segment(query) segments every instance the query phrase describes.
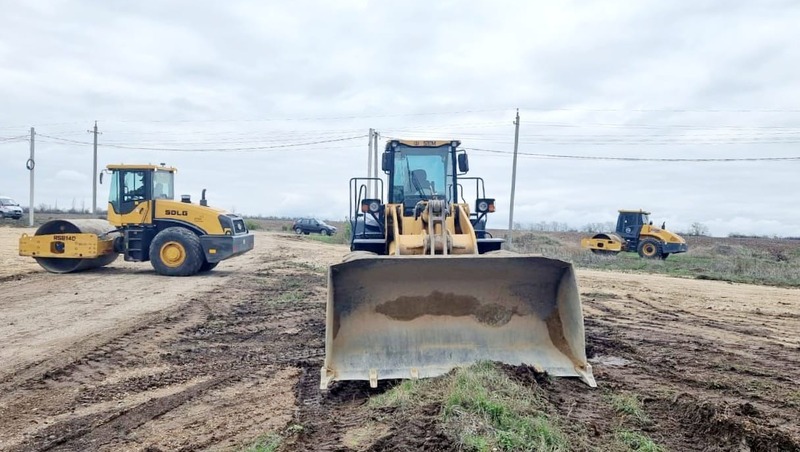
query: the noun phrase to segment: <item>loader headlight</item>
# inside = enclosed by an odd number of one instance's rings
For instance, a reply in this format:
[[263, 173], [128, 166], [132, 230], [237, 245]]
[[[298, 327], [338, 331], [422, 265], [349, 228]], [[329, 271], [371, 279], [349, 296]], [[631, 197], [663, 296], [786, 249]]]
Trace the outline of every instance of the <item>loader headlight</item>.
[[363, 199], [361, 205], [361, 211], [364, 213], [370, 212], [376, 215], [380, 211], [381, 207], [381, 201], [378, 199]]
[[495, 211], [494, 199], [488, 198], [476, 199], [476, 209], [478, 213], [490, 213]]

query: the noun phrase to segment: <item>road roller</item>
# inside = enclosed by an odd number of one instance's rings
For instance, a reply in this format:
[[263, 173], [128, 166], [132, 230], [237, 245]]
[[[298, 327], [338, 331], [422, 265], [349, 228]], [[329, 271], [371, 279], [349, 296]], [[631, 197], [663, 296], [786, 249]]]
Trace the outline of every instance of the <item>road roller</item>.
[[23, 234], [19, 242], [19, 255], [32, 257], [47, 271], [53, 273], [70, 273], [108, 265], [122, 255], [125, 261], [138, 262], [150, 261], [157, 274], [169, 276], [189, 276], [212, 270], [221, 261], [251, 251], [254, 246], [254, 236], [247, 228], [243, 217], [208, 206], [204, 189], [199, 203], [192, 203], [190, 195], [182, 195], [180, 200], [174, 200], [174, 182], [175, 168], [162, 165], [120, 165], [109, 165], [100, 176], [101, 184], [105, 175], [110, 175], [109, 199], [107, 219], [62, 219], [49, 221], [38, 228], [34, 235]]
[[687, 252], [688, 246], [684, 238], [666, 229], [666, 224], [662, 223], [661, 228], [655, 227], [650, 219], [650, 212], [640, 210], [619, 210], [617, 225], [614, 232], [598, 233], [591, 237], [586, 237], [581, 240], [581, 248], [591, 250], [594, 254], [607, 255], [615, 255], [621, 252], [637, 252], [641, 258], [666, 260], [669, 255]]

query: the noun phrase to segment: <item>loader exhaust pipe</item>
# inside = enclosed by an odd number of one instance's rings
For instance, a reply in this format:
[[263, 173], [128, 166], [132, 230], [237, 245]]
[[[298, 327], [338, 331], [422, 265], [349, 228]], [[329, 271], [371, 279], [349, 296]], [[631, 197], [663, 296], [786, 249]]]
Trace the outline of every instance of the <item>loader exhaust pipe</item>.
[[526, 364], [554, 375], [579, 377], [592, 387], [597, 386], [586, 358], [583, 319], [577, 285], [571, 264], [560, 260], [502, 253], [495, 255], [404, 256], [378, 256], [367, 254], [330, 267], [326, 329], [326, 357], [321, 373], [321, 388], [325, 390], [333, 380], [369, 380], [372, 387], [381, 379], [434, 377], [481, 360], [498, 361], [513, 365]]

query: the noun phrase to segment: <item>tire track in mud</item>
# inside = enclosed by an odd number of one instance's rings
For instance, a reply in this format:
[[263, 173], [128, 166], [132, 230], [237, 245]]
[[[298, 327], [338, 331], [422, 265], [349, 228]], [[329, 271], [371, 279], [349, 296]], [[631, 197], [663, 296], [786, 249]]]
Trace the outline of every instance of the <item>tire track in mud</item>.
[[12, 451], [33, 450], [189, 450], [210, 447], [238, 447], [272, 429], [278, 430], [290, 421], [294, 410], [294, 383], [300, 364], [320, 360], [324, 353], [324, 303], [318, 301], [326, 280], [320, 273], [306, 272], [275, 259], [268, 261], [269, 276], [240, 275], [232, 278], [230, 288], [208, 292], [178, 309], [144, 318], [138, 325], [114, 337], [95, 338], [75, 346], [68, 357], [44, 361], [4, 380], [0, 416], [11, 421], [0, 428], [0, 449]]
[[[730, 319], [713, 319], [680, 309], [670, 310], [628, 295], [627, 300], [596, 298], [584, 301], [586, 305], [603, 314], [588, 317], [586, 323], [588, 355], [598, 358], [619, 357], [629, 360], [627, 364], [615, 366], [595, 365], [599, 385], [613, 390], [639, 394], [646, 410], [655, 424], [647, 428], [659, 442], [668, 446], [670, 450], [767, 451], [800, 451], [800, 412], [796, 403], [786, 403], [798, 389], [797, 382], [785, 374], [787, 369], [800, 369], [800, 354], [788, 347], [773, 343], [762, 337], [750, 335], [749, 325], [726, 324]], [[586, 425], [602, 425], [608, 421], [592, 413], [609, 403], [593, 394], [587, 394], [587, 400], [579, 403], [590, 408], [577, 411]], [[719, 336], [702, 337], [694, 334], [692, 328], [716, 327], [727, 331], [726, 340], [718, 340]], [[558, 397], [569, 400], [570, 382], [557, 380], [553, 388]], [[613, 308], [609, 303], [635, 301], [635, 305]], [[657, 315], [660, 322], [652, 324], [644, 319]]]

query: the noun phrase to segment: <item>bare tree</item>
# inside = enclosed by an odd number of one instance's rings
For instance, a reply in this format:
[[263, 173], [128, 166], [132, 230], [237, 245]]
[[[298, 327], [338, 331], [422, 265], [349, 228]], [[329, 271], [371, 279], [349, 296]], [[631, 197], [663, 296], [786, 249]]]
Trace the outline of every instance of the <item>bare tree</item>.
[[709, 235], [709, 230], [707, 226], [699, 222], [695, 222], [691, 224], [689, 231], [689, 235], [694, 236], [705, 236]]

